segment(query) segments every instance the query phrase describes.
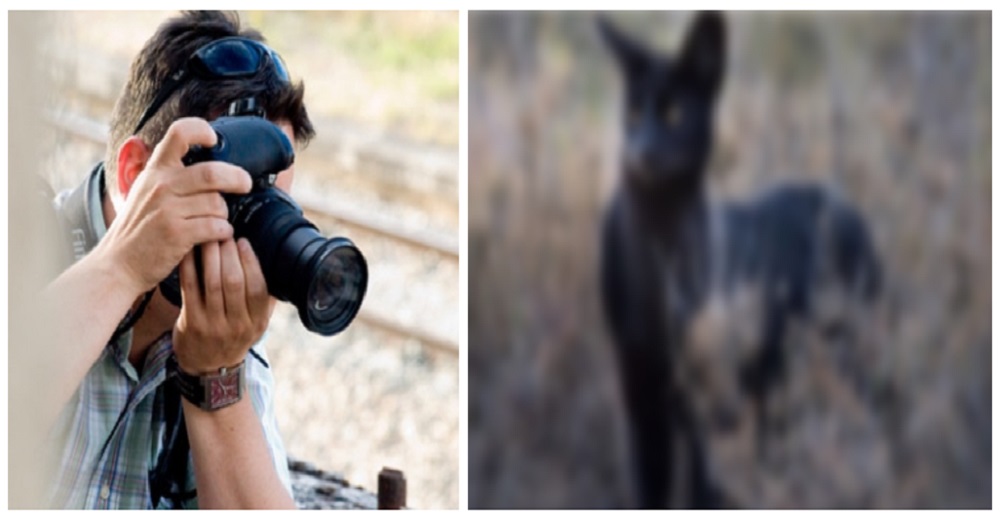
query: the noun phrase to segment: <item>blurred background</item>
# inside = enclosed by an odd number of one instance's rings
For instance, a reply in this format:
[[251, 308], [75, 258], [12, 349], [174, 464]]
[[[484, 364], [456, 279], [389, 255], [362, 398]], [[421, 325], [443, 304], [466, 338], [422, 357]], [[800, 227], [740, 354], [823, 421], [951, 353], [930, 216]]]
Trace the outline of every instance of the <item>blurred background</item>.
[[[716, 141], [708, 183], [716, 200], [743, 199], [776, 181], [809, 179], [831, 185], [856, 204], [868, 220], [885, 269], [886, 293], [870, 315], [854, 317], [862, 333], [837, 344], [823, 343], [806, 326], [791, 337], [789, 378], [780, 389], [772, 413], [782, 418], [780, 431], [745, 430], [734, 436], [707, 439], [711, 478], [729, 502], [740, 507], [989, 507], [991, 503], [991, 22], [989, 13], [799, 13], [727, 13], [729, 58], [716, 123]], [[599, 227], [603, 209], [616, 181], [622, 117], [622, 86], [615, 63], [596, 35], [592, 13], [470, 13], [469, 18], [469, 501], [470, 507], [627, 507], [632, 504], [621, 397], [612, 348], [600, 310], [597, 279]], [[692, 15], [686, 13], [625, 13], [608, 15], [620, 28], [659, 50], [674, 53]], [[736, 373], [724, 347], [709, 360], [724, 377]], [[741, 314], [709, 311], [709, 326], [724, 329]]]
[[[284, 12], [241, 12], [242, 22], [260, 30], [284, 59], [294, 80], [305, 80], [305, 101], [318, 135], [296, 158], [296, 181], [293, 194], [325, 235], [347, 235], [363, 250], [369, 262], [370, 282], [362, 312], [348, 331], [329, 339], [305, 331], [292, 305], [278, 305], [265, 344], [275, 373], [277, 417], [289, 456], [342, 475], [353, 484], [376, 492], [378, 474], [383, 465], [403, 470], [408, 482], [408, 506], [416, 508], [457, 508], [458, 504], [458, 269], [458, 15], [454, 12], [388, 13]], [[45, 158], [41, 170], [56, 191], [76, 186], [104, 155], [107, 121], [133, 56], [171, 12], [53, 13], [43, 28], [44, 69], [52, 79], [46, 113]]]

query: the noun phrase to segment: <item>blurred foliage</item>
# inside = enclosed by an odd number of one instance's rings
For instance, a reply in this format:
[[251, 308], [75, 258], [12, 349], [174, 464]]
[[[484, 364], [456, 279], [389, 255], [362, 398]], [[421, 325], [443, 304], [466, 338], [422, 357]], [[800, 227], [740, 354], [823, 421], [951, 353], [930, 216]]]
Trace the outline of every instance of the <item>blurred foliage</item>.
[[316, 99], [314, 89], [307, 88], [307, 99], [315, 109], [380, 125], [391, 133], [409, 135], [420, 140], [454, 146], [458, 144], [457, 127], [459, 27], [456, 12], [267, 12], [247, 12], [251, 25], [260, 28], [279, 49], [290, 64], [294, 76], [300, 68], [308, 83], [322, 90], [322, 98]]
[[[424, 95], [437, 100], [457, 102], [458, 92], [457, 78], [448, 68], [457, 62], [459, 48], [458, 35], [459, 31], [455, 13], [318, 12], [303, 16], [298, 13], [276, 13], [255, 11], [249, 14], [251, 24], [262, 29], [264, 33], [276, 38], [287, 37], [282, 31], [293, 30], [316, 38], [309, 38], [309, 44], [337, 50], [347, 55], [365, 69], [379, 75], [382, 80], [390, 84], [397, 81], [417, 81]], [[295, 16], [294, 21], [282, 20], [284, 16]], [[286, 22], [295, 26], [284, 26]]]

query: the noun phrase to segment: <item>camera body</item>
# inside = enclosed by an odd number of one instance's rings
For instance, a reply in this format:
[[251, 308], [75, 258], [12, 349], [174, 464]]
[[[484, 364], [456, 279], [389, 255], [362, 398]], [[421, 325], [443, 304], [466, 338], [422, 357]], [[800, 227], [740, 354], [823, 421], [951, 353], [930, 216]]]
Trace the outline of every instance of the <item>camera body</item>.
[[[294, 163], [294, 149], [289, 139], [279, 127], [263, 118], [252, 99], [238, 101], [231, 105], [229, 114], [210, 123], [218, 138], [216, 145], [208, 148], [194, 145], [182, 159], [185, 166], [207, 161], [224, 161], [241, 167], [251, 175], [252, 190], [246, 195], [224, 194], [236, 238], [247, 238], [259, 260], [270, 294], [295, 305], [306, 328], [323, 335], [332, 335], [344, 329], [353, 319], [359, 309], [367, 287], [367, 264], [362, 254], [349, 239], [342, 237], [327, 239], [303, 215], [302, 210], [289, 195], [274, 186], [278, 174]], [[159, 285], [167, 300], [180, 307], [182, 302], [177, 269]]]
[[[250, 174], [252, 181], [251, 193], [273, 187], [278, 174], [289, 167], [294, 163], [294, 149], [288, 138], [280, 128], [263, 118], [255, 115], [222, 116], [210, 123], [218, 138], [216, 145], [209, 148], [194, 145], [181, 161], [187, 166], [204, 161], [222, 161], [241, 167]], [[231, 199], [238, 199], [242, 196], [226, 195]]]

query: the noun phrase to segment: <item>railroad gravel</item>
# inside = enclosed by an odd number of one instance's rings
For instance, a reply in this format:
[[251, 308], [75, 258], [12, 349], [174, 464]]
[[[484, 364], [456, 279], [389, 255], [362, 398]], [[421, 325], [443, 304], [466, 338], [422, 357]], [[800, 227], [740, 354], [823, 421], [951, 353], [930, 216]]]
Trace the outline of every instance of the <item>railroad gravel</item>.
[[276, 309], [268, 332], [267, 349], [276, 381], [275, 401], [279, 425], [289, 456], [309, 461], [320, 468], [337, 470], [351, 483], [369, 490], [377, 490], [377, 476], [383, 465], [404, 471], [408, 484], [408, 505], [413, 508], [455, 508], [458, 504], [458, 359], [446, 355], [430, 354], [418, 343], [357, 323], [338, 336], [326, 338], [310, 333], [303, 328], [293, 307], [283, 304]]

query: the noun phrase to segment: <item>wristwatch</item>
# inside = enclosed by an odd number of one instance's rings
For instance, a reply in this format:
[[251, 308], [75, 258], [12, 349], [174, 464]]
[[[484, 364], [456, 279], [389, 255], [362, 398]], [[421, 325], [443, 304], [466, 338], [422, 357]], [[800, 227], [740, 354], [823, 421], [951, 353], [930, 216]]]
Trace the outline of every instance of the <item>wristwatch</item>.
[[176, 386], [185, 399], [203, 410], [212, 411], [220, 409], [241, 401], [245, 384], [245, 360], [234, 367], [220, 369], [219, 373], [203, 375], [190, 375], [180, 369], [175, 356], [171, 355], [167, 362], [167, 376]]

